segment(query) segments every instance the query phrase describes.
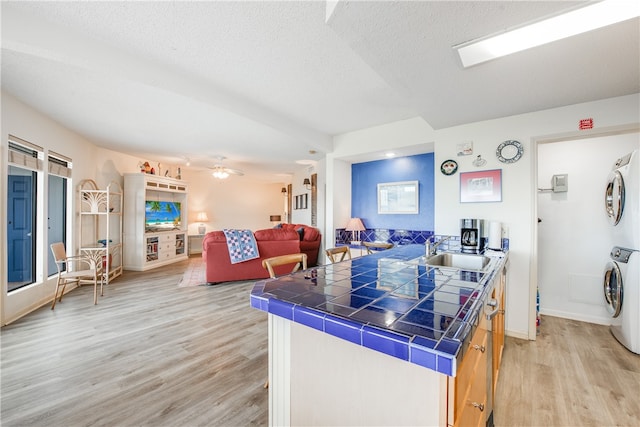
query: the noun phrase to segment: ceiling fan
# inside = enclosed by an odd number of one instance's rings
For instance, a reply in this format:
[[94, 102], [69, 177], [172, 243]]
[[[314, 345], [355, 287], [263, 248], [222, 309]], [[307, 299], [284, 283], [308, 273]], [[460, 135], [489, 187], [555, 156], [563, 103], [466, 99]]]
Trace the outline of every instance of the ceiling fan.
[[[212, 174], [215, 178], [220, 179], [225, 179], [232, 175], [236, 175], [241, 176], [245, 174], [242, 171], [235, 169], [227, 167], [220, 163], [208, 168], [213, 170]], [[221, 162], [226, 159], [224, 156], [219, 156], [215, 158]]]

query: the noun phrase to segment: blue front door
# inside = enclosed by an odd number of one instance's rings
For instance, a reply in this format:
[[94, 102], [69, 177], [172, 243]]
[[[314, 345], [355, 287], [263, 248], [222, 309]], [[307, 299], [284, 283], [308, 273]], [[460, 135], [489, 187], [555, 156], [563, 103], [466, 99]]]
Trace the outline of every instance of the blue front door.
[[7, 212], [8, 282], [32, 283], [34, 279], [33, 264], [33, 241], [34, 235], [33, 230], [34, 194], [33, 187], [34, 177], [27, 175], [8, 175]]

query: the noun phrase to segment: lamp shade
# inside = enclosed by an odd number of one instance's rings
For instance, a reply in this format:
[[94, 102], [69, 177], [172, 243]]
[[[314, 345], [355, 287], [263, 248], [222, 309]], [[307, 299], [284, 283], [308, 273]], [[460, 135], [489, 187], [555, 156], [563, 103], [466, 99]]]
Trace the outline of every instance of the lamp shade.
[[281, 193], [285, 194], [287, 193], [287, 189], [284, 187], [281, 188]]
[[273, 222], [280, 222], [281, 220], [281, 215], [270, 215], [270, 221]]
[[196, 221], [199, 222], [206, 222], [209, 220], [206, 212], [200, 212], [197, 214]]
[[360, 218], [350, 218], [345, 229], [347, 231], [361, 231], [365, 230], [365, 228]]

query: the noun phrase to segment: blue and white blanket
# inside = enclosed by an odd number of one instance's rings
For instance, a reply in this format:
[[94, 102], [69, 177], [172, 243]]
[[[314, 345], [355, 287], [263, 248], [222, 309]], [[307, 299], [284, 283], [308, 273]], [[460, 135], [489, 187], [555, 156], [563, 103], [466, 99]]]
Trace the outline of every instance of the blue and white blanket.
[[226, 239], [231, 263], [234, 264], [253, 259], [259, 258], [258, 248], [252, 231], [247, 229], [223, 229]]

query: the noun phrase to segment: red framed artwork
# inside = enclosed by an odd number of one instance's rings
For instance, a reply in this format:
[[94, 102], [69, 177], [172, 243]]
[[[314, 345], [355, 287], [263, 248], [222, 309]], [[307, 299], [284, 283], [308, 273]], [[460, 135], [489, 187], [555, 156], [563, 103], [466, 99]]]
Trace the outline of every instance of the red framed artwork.
[[491, 202], [502, 202], [501, 181], [501, 169], [472, 172], [460, 173], [460, 203], [466, 203]]

